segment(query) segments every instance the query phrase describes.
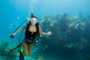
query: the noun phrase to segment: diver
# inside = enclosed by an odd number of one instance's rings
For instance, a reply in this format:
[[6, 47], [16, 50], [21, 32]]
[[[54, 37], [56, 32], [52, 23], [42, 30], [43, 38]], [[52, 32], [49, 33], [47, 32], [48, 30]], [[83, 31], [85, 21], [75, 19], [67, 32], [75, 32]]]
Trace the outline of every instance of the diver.
[[24, 25], [24, 27], [20, 29], [13, 34], [12, 35], [14, 36], [18, 33], [24, 30], [25, 29], [26, 29], [25, 33], [25, 37], [22, 43], [23, 44], [24, 52], [23, 53], [25, 56], [30, 55], [32, 54], [33, 48], [34, 43], [36, 36], [41, 34], [42, 35], [51, 35], [51, 31], [50, 31], [46, 33], [42, 32], [41, 28], [37, 20], [37, 17], [33, 15], [35, 14], [31, 13], [31, 18], [29, 22], [28, 23]]

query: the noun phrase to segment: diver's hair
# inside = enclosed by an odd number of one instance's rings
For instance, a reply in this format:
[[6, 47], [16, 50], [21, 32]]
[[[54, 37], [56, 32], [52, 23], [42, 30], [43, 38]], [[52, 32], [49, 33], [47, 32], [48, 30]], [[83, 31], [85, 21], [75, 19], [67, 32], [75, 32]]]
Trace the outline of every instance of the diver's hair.
[[31, 18], [36, 18], [37, 20], [37, 17], [33, 15], [35, 14], [31, 13]]
[[36, 18], [38, 17], [34, 16], [30, 18], [35, 18], [38, 19]]
[[36, 23], [37, 33], [38, 31], [37, 36], [39, 36], [40, 39], [40, 37], [39, 26], [39, 22]]

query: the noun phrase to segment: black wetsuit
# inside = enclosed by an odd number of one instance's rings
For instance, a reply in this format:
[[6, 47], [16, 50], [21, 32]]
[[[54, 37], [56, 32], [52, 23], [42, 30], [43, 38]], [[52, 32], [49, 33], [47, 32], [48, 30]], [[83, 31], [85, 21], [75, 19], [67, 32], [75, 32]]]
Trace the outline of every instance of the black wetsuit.
[[[32, 40], [33, 42], [35, 40], [35, 36], [36, 37], [39, 30], [38, 27], [39, 29], [38, 25], [36, 25], [36, 29], [37, 31], [32, 34], [33, 33], [29, 31], [29, 30], [31, 23], [28, 23], [27, 26], [25, 33], [25, 38]], [[28, 41], [27, 43], [29, 43]], [[32, 38], [33, 39], [31, 39], [31, 38]]]

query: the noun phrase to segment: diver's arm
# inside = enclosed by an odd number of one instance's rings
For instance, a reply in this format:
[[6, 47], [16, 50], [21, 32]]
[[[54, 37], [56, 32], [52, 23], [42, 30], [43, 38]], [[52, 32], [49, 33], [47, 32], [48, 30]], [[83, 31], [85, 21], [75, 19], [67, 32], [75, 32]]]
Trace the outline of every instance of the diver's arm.
[[15, 32], [13, 35], [15, 35], [21, 31], [23, 31], [27, 26], [27, 24], [25, 24], [24, 27]]
[[46, 33], [42, 32], [40, 25], [39, 27], [39, 31], [41, 35], [51, 35], [50, 32]]

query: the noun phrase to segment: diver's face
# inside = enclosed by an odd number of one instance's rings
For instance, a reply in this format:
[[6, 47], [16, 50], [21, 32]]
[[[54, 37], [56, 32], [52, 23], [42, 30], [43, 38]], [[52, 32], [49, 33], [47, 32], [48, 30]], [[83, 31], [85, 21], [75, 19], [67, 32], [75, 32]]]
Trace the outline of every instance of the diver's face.
[[31, 18], [31, 24], [34, 25], [37, 23], [37, 19], [35, 18]]

